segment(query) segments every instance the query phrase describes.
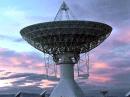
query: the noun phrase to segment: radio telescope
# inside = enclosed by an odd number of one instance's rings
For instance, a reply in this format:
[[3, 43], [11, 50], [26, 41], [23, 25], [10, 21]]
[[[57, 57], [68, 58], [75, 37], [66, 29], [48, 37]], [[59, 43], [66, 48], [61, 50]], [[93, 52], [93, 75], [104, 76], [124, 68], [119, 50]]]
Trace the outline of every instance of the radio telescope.
[[59, 84], [55, 87], [50, 96], [51, 97], [85, 97], [84, 93], [75, 81], [74, 78], [74, 65], [78, 63], [78, 61], [82, 61], [80, 59], [80, 55], [88, 52], [99, 45], [100, 44], [109, 36], [112, 30], [112, 29], [109, 25], [102, 23], [90, 21], [72, 20], [70, 18], [70, 13], [69, 15], [70, 10], [68, 6], [67, 6], [65, 2], [63, 2], [54, 20], [55, 21], [41, 23], [32, 25], [22, 29], [20, 32], [24, 40], [25, 40], [31, 45], [42, 52], [51, 56], [52, 56], [53, 60], [56, 64], [60, 66], [60, 79]]

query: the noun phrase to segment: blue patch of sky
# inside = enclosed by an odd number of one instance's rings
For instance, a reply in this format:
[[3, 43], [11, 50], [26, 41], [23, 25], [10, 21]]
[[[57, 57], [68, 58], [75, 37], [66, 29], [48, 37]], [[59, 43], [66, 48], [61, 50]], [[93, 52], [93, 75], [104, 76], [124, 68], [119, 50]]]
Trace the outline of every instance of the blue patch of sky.
[[[14, 41], [15, 39], [19, 40], [23, 39], [22, 38], [19, 32], [22, 28], [27, 26], [33, 24], [41, 22], [49, 21], [53, 20], [59, 8], [59, 4], [62, 2], [59, 0], [49, 0], [51, 1], [45, 0], [11, 0], [1, 0], [0, 3], [0, 28], [1, 26], [0, 33], [0, 47], [9, 49], [17, 51], [24, 51], [35, 50], [35, 49], [25, 42]], [[2, 37], [3, 36], [5, 37]]]

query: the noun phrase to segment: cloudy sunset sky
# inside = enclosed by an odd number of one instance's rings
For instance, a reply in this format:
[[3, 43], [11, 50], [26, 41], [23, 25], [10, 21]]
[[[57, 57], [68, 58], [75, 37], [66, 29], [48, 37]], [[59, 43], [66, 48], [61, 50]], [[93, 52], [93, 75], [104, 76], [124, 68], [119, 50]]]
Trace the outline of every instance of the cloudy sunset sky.
[[[53, 20], [59, 8], [62, 3], [62, 0], [4, 0], [0, 0], [0, 93], [4, 93], [8, 91], [10, 93], [15, 93], [18, 91], [27, 91], [40, 92], [45, 89], [53, 87], [57, 82], [52, 80], [45, 80], [45, 74], [43, 60], [43, 53], [30, 46], [28, 43], [23, 40], [19, 33], [22, 28], [34, 24]], [[130, 90], [130, 9], [129, 4], [130, 6], [130, 0], [66, 0], [66, 2], [73, 12], [77, 19], [101, 22], [108, 24], [112, 26], [113, 30], [109, 38], [105, 40], [102, 44], [90, 52], [90, 75], [89, 79], [82, 82], [78, 78], [77, 82], [80, 83], [81, 87], [88, 89], [88, 87], [92, 89], [95, 88], [101, 89], [103, 87], [110, 89], [123, 89]]]

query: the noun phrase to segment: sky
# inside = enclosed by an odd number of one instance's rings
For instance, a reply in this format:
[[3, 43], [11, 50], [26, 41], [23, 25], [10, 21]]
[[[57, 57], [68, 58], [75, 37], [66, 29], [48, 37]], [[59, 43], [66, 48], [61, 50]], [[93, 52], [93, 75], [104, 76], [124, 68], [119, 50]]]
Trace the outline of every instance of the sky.
[[[29, 25], [43, 22], [52, 21], [54, 18], [59, 8], [63, 1], [61, 0], [12, 0], [0, 0], [0, 93], [14, 93], [18, 91], [27, 91], [40, 92], [48, 88], [52, 90], [57, 83], [59, 79], [55, 80], [50, 76], [51, 79], [49, 80], [46, 79], [45, 66], [44, 67], [43, 53], [37, 50], [24, 41], [19, 33], [21, 29]], [[102, 88], [111, 89], [123, 89], [127, 91], [130, 90], [130, 43], [130, 0], [66, 0], [66, 2], [70, 8], [77, 19], [81, 20], [85, 20], [101, 22], [108, 24], [112, 26], [113, 30], [111, 34], [101, 45], [90, 51], [90, 77], [84, 80], [82, 79], [77, 79], [77, 81], [81, 87], [87, 90], [102, 89]]]

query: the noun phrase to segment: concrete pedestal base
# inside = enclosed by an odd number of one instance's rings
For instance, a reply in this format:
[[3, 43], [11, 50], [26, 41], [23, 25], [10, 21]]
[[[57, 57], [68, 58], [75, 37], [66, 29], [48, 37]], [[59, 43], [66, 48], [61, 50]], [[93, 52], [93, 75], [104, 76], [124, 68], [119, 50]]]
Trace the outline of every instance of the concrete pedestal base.
[[85, 96], [81, 89], [75, 81], [74, 78], [74, 73], [73, 66], [75, 65], [71, 64], [61, 64], [61, 68], [60, 66], [61, 70], [61, 78], [59, 84], [55, 87], [50, 96], [51, 97], [85, 97]]
[[58, 85], [54, 88], [53, 92], [52, 92], [50, 97], [85, 97], [82, 91], [75, 81], [70, 80], [72, 81], [68, 80], [61, 80]]

